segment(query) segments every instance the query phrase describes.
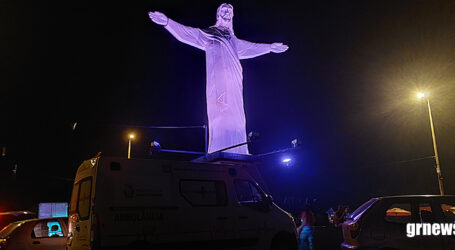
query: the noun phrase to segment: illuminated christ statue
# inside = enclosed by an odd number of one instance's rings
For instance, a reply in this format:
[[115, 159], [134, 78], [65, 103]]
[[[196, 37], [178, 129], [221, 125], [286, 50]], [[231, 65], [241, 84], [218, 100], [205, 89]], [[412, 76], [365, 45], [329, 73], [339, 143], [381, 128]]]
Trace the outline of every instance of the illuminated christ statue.
[[[233, 10], [233, 5], [222, 3], [217, 10], [217, 21], [215, 25], [205, 29], [194, 28], [182, 25], [172, 20], [162, 13], [158, 12], [149, 12], [149, 16], [153, 22], [164, 26], [175, 38], [184, 43], [206, 51], [206, 88], [207, 108], [209, 131], [209, 142], [208, 151], [209, 153], [245, 142], [247, 141], [246, 132], [246, 123], [243, 99], [242, 67], [240, 63], [240, 59], [246, 59], [255, 57], [266, 54], [270, 52], [279, 53], [286, 51], [288, 46], [278, 43], [267, 44], [250, 42], [239, 39], [235, 36], [232, 26]], [[225, 150], [228, 152], [242, 154], [249, 154], [247, 145]]]

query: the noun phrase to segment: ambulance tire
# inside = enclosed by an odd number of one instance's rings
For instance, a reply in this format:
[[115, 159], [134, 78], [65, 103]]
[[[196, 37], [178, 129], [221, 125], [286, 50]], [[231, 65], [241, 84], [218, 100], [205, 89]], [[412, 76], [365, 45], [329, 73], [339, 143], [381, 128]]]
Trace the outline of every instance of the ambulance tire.
[[290, 233], [284, 232], [279, 232], [273, 239], [271, 245], [271, 250], [296, 250], [298, 246], [296, 238], [291, 235]]
[[134, 242], [133, 242], [128, 245], [128, 249], [142, 250], [146, 250], [151, 249], [151, 247], [147, 241], [136, 241]]

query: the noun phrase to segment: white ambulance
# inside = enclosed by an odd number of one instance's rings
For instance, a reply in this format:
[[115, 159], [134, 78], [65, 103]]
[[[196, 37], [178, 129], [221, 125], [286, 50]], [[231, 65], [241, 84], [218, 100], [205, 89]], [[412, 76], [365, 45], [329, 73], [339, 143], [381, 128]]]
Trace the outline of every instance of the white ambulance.
[[258, 184], [258, 179], [254, 167], [241, 161], [208, 163], [175, 161], [150, 159], [131, 159], [101, 156], [84, 161], [78, 169], [74, 183], [69, 211], [69, 230], [66, 249], [102, 249], [106, 248], [141, 249], [297, 249], [297, 240], [295, 223], [291, 215], [274, 204], [270, 195], [266, 194]]

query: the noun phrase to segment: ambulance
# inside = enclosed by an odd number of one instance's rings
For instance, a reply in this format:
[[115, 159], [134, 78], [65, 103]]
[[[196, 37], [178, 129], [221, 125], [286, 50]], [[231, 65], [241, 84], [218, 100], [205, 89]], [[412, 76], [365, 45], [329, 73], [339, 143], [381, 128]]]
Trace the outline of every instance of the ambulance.
[[274, 203], [271, 196], [257, 183], [263, 183], [255, 165], [241, 160], [203, 160], [199, 162], [151, 159], [131, 159], [116, 157], [101, 156], [84, 161], [77, 170], [73, 188], [69, 210], [69, 229], [66, 247], [71, 250], [76, 249], [280, 249], [297, 249], [296, 225], [292, 216]]

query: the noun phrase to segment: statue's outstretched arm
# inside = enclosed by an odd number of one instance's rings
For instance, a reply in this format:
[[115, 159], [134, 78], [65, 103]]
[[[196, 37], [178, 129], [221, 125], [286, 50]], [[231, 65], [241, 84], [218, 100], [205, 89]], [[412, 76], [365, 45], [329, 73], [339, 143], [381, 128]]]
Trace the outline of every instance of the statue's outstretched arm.
[[150, 12], [148, 13], [151, 20], [156, 23], [163, 26], [178, 40], [186, 44], [193, 46], [202, 50], [205, 50], [205, 46], [207, 39], [201, 30], [197, 28], [188, 27], [178, 23], [172, 20], [162, 13], [156, 11], [154, 12]]
[[237, 52], [240, 60], [241, 59], [247, 59], [252, 58], [272, 52], [277, 53], [281, 53], [287, 50], [288, 46], [281, 43], [266, 44], [262, 43], [256, 43], [243, 40], [239, 39], [237, 39]]

